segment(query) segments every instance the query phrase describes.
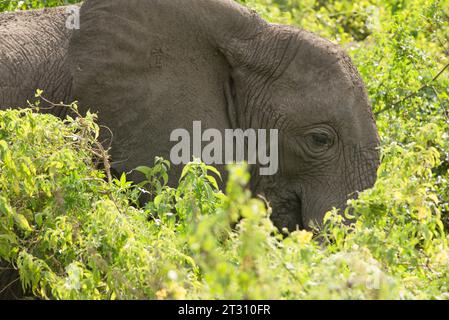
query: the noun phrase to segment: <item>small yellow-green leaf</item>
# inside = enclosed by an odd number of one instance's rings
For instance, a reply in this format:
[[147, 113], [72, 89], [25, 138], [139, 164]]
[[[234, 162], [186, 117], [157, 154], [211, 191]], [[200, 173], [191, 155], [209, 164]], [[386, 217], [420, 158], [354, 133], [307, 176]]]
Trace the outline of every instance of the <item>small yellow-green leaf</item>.
[[14, 219], [16, 224], [19, 229], [26, 231], [31, 231], [33, 230], [29, 224], [28, 221], [24, 215], [20, 214], [14, 214]]
[[221, 173], [214, 167], [212, 166], [206, 166], [206, 169], [216, 174], [220, 179], [221, 181], [222, 179]]
[[163, 196], [161, 195], [157, 195], [159, 196], [156, 196], [154, 200], [154, 204], [157, 206], [159, 206], [159, 205], [161, 202], [163, 198]]

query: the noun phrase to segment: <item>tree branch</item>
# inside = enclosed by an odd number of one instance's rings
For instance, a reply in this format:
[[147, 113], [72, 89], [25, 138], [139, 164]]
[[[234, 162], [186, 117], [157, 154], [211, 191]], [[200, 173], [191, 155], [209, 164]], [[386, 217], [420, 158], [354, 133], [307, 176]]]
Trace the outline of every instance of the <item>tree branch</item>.
[[437, 75], [432, 78], [432, 80], [422, 86], [416, 91], [408, 95], [400, 100], [396, 102], [395, 102], [389, 106], [376, 112], [375, 113], [376, 116], [390, 109], [393, 109], [398, 105], [411, 98], [416, 96], [421, 91], [426, 88], [430, 87], [432, 83], [436, 81], [444, 72], [445, 70], [449, 68], [449, 63], [448, 63], [439, 71]]

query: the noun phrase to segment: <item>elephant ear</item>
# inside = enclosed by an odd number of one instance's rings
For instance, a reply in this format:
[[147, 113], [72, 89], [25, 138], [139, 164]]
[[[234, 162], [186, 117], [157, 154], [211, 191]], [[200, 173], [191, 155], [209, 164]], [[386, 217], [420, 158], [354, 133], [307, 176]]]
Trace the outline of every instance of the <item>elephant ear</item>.
[[[204, 128], [230, 128], [229, 114], [241, 118], [243, 109], [226, 99], [225, 86], [232, 79], [233, 95], [227, 95], [232, 99], [242, 91], [253, 90], [251, 83], [262, 77], [271, 77], [279, 71], [285, 52], [285, 44], [291, 41], [289, 37], [273, 37], [269, 31], [273, 28], [254, 13], [230, 0], [154, 0], [150, 1], [128, 0], [86, 0], [81, 9], [80, 29], [75, 31], [70, 41], [69, 54], [73, 84], [74, 97], [80, 101], [80, 105], [100, 112], [99, 118], [101, 123], [108, 126], [114, 132], [113, 151], [112, 156], [116, 161], [127, 160], [128, 167], [140, 165], [152, 160], [148, 154], [138, 154], [143, 149], [152, 151], [152, 155], [169, 155], [169, 134], [176, 128], [191, 128], [193, 120], [201, 120]], [[156, 144], [150, 138], [142, 140], [141, 136], [155, 136], [164, 142]], [[229, 113], [230, 107], [239, 109]]]

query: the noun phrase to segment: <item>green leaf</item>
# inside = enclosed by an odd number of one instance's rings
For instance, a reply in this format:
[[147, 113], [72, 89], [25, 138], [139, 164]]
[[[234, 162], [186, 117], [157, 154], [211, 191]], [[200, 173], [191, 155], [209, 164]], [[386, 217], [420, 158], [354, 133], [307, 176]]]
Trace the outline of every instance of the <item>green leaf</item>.
[[133, 170], [141, 173], [144, 174], [147, 178], [152, 176], [152, 171], [153, 169], [149, 167], [145, 166], [140, 166], [136, 168]]
[[160, 195], [156, 196], [154, 200], [154, 204], [157, 206], [159, 206], [164, 197], [163, 195]]
[[36, 98], [38, 98], [42, 96], [43, 92], [43, 90], [39, 89], [37, 89], [35, 95]]
[[33, 231], [33, 230], [29, 224], [28, 221], [24, 215], [20, 214], [13, 214], [14, 220], [18, 228], [24, 231]]
[[211, 183], [214, 188], [218, 190], [219, 188], [217, 182], [215, 178], [209, 175], [206, 176], [206, 177], [209, 182]]
[[214, 167], [212, 166], [206, 166], [206, 168], [207, 170], [212, 172], [216, 174], [220, 179], [221, 181], [222, 179], [221, 173]]

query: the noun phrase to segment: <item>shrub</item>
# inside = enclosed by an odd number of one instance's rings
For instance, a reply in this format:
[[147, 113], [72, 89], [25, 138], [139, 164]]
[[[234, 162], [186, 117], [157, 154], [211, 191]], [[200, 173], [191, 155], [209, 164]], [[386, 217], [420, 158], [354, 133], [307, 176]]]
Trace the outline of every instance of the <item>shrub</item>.
[[213, 168], [195, 161], [185, 167], [179, 186], [175, 189], [166, 185], [167, 162], [157, 158], [155, 169], [140, 167], [159, 189], [152, 201], [142, 208], [135, 203], [136, 194], [143, 190], [127, 181], [126, 176], [108, 181], [104, 172], [96, 169], [98, 128], [94, 114], [62, 120], [27, 109], [0, 112], [0, 258], [12, 263], [19, 271], [23, 286], [39, 297], [62, 299], [104, 299], [233, 298], [256, 299], [369, 298], [447, 298], [448, 266], [447, 238], [441, 220], [440, 200], [434, 185], [433, 169], [441, 163], [436, 146], [428, 149], [423, 146], [441, 143], [441, 134], [430, 125], [417, 134], [422, 139], [405, 146], [391, 146], [385, 150], [378, 180], [374, 188], [363, 193], [358, 200], [353, 200], [345, 215], [356, 220], [351, 224], [343, 224], [344, 217], [334, 212], [327, 213], [325, 226], [314, 235], [306, 231], [296, 231], [286, 238], [280, 235], [269, 219], [269, 213], [261, 200], [253, 199], [245, 187], [249, 179], [244, 165], [232, 166], [225, 194], [216, 188], [217, 171]]

